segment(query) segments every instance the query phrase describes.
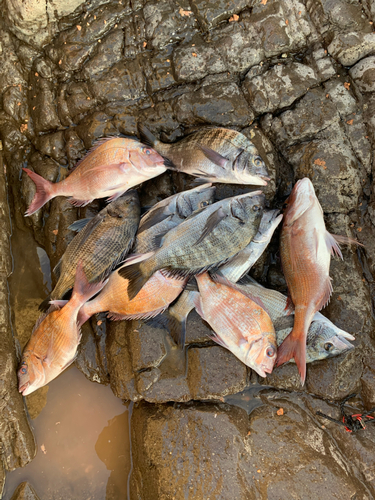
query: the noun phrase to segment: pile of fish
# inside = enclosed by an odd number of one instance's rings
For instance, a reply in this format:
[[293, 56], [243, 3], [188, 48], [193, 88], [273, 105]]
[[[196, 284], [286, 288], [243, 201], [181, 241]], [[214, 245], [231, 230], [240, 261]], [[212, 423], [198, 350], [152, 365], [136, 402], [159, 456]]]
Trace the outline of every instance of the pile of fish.
[[[36, 184], [36, 193], [26, 215], [31, 215], [56, 196], [68, 196], [74, 206], [83, 206], [98, 198], [108, 198], [109, 204], [93, 218], [78, 220], [69, 228], [77, 233], [54, 271], [58, 283], [40, 307], [45, 312], [39, 319], [24, 350], [18, 374], [20, 393], [27, 395], [51, 381], [74, 361], [80, 340], [80, 327], [94, 314], [105, 311], [110, 320], [150, 319], [167, 328], [178, 345], [184, 348], [188, 314], [193, 308], [212, 327], [212, 339], [227, 349], [264, 378], [274, 367], [295, 359], [303, 385], [306, 374], [306, 363], [335, 356], [354, 347], [347, 340], [354, 340], [353, 336], [340, 329], [318, 312], [329, 300], [332, 290], [329, 272], [331, 254], [342, 256], [338, 243], [357, 243], [346, 238], [333, 236], [326, 231], [322, 211], [310, 179], [298, 180], [286, 202], [283, 216], [278, 210], [265, 210], [265, 197], [261, 191], [253, 191], [215, 202], [215, 188], [210, 182], [232, 183], [265, 186], [269, 178], [263, 161], [253, 143], [242, 134], [229, 129], [206, 127], [173, 144], [160, 143], [143, 125], [140, 131], [144, 145], [136, 139], [118, 137], [101, 140], [63, 181], [53, 184], [27, 168], [23, 169]], [[162, 200], [142, 216], [137, 192], [131, 188], [164, 172], [167, 168], [199, 177], [197, 187]], [[289, 298], [256, 282], [246, 274], [262, 254], [282, 219], [280, 253], [289, 293]]]

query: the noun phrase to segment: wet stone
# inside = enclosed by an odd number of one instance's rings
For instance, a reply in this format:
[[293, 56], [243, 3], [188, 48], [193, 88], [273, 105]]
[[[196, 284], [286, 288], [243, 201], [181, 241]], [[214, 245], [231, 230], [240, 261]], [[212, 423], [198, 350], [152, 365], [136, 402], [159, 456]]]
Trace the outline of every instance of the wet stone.
[[69, 113], [75, 122], [79, 121], [82, 117], [90, 111], [96, 105], [96, 101], [89, 89], [88, 85], [85, 83], [72, 83], [67, 87], [66, 94], [66, 100]]
[[64, 131], [65, 148], [66, 156], [69, 162], [69, 167], [72, 168], [76, 163], [80, 159], [83, 157], [86, 151], [84, 147], [83, 143], [79, 137], [74, 129], [68, 129]]
[[364, 57], [374, 53], [375, 49], [375, 33], [363, 33], [351, 32], [353, 33], [337, 34], [334, 39], [328, 47], [329, 54], [341, 64], [344, 66], [351, 66]]
[[104, 40], [99, 44], [97, 46], [97, 53], [85, 64], [82, 72], [85, 79], [89, 79], [95, 75], [103, 72], [121, 60], [124, 46], [124, 34], [122, 30], [118, 29], [108, 34]]
[[231, 353], [227, 350], [219, 346], [202, 348], [195, 348], [191, 347], [188, 351], [188, 382], [192, 399], [215, 399], [239, 392], [245, 388], [247, 381], [247, 367], [242, 363]]
[[46, 155], [63, 164], [66, 162], [65, 155], [65, 149], [64, 132], [60, 131], [53, 134], [50, 134], [39, 136], [37, 143], [39, 151], [44, 155]]
[[237, 14], [249, 6], [249, 0], [220, 0], [214, 3], [206, 0], [192, 0], [192, 5], [193, 11], [197, 18], [203, 30], [216, 26], [221, 22], [230, 18], [235, 14]]
[[176, 1], [170, 0], [153, 0], [145, 4], [143, 11], [145, 22], [145, 29], [148, 48], [160, 49], [171, 43], [174, 43], [184, 39], [188, 35], [192, 35], [196, 31], [196, 22], [194, 14], [190, 9], [189, 1], [183, 0]]
[[143, 67], [147, 81], [148, 89], [149, 93], [151, 94], [161, 89], [167, 88], [176, 84], [173, 74], [173, 70], [171, 60], [172, 60], [173, 46], [169, 46], [159, 52], [151, 59], [144, 59], [143, 63]]
[[277, 65], [262, 75], [251, 78], [246, 78], [242, 86], [247, 92], [249, 103], [256, 112], [260, 114], [274, 111], [281, 108], [289, 106], [298, 98], [306, 93], [308, 89], [318, 84], [319, 80], [313, 70], [307, 66], [299, 63], [293, 63], [284, 65]]
[[120, 26], [124, 34], [124, 47], [123, 54], [125, 58], [135, 58], [138, 54], [143, 53], [147, 50], [147, 45], [145, 31], [145, 21], [141, 11], [137, 11], [138, 12], [123, 19]]
[[27, 482], [23, 482], [18, 486], [10, 500], [39, 500], [39, 498], [36, 493], [33, 487]]
[[19, 122], [23, 122], [27, 121], [28, 117], [28, 111], [26, 99], [26, 89], [20, 85], [10, 87], [4, 92], [3, 97], [3, 107], [4, 111], [10, 115], [15, 121]]
[[77, 133], [79, 137], [83, 142], [86, 149], [90, 149], [96, 140], [103, 137], [116, 134], [117, 130], [111, 122], [111, 117], [104, 112], [100, 111], [94, 111], [94, 112], [86, 116], [79, 124], [76, 128]]
[[136, 372], [148, 368], [158, 366], [167, 353], [163, 337], [163, 331], [157, 328], [154, 328], [149, 325], [139, 322], [137, 324], [135, 321], [128, 340], [131, 354], [133, 371]]
[[227, 69], [219, 53], [212, 44], [208, 44], [199, 36], [195, 36], [190, 42], [175, 49], [173, 55], [173, 66], [175, 75], [178, 82], [193, 82], [203, 78], [209, 74], [221, 73]]
[[361, 92], [375, 92], [375, 56], [371, 56], [363, 59], [359, 62], [348, 72]]
[[41, 78], [37, 72], [32, 77], [32, 87], [29, 93], [29, 100], [31, 109], [31, 113], [35, 126], [36, 132], [46, 132], [57, 128], [61, 125], [57, 114], [57, 110], [53, 88], [52, 84], [47, 80]]
[[224, 83], [220, 84], [202, 85], [199, 89], [192, 93], [186, 94], [178, 98], [174, 107], [177, 120], [182, 123], [189, 126], [193, 126], [199, 123], [207, 123], [219, 126], [245, 126], [250, 124], [253, 120], [254, 116], [238, 86], [234, 83]]
[[145, 81], [141, 67], [138, 61], [127, 60], [129, 61], [122, 61], [114, 65], [109, 72], [92, 82], [93, 91], [98, 100], [105, 102], [119, 100], [128, 100], [137, 99], [145, 96]]

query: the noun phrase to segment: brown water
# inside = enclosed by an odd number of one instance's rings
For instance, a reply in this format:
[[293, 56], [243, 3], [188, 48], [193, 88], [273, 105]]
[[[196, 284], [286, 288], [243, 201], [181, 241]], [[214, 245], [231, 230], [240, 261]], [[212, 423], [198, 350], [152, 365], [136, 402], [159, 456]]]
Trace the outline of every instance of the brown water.
[[[9, 500], [17, 486], [25, 480], [31, 483], [42, 500], [115, 500], [128, 498], [128, 478], [131, 467], [129, 428], [130, 415], [132, 406], [124, 403], [114, 396], [110, 388], [88, 381], [74, 365], [46, 387], [42, 388], [26, 398], [38, 449], [37, 455], [33, 461], [25, 467], [7, 474], [4, 499]], [[12, 250], [14, 262], [14, 271], [9, 280], [11, 295], [12, 318], [14, 331], [23, 347], [31, 334], [32, 328], [39, 314], [37, 306], [50, 290], [51, 285], [49, 260], [43, 249], [37, 246], [31, 234], [16, 229], [12, 236]]]

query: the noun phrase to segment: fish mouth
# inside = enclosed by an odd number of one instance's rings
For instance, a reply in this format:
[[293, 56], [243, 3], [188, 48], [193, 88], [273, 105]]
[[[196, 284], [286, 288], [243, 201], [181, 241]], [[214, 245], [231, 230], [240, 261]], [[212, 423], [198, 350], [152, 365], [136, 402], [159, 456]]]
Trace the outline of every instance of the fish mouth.
[[30, 385], [30, 382], [26, 382], [26, 383], [22, 385], [19, 389], [19, 392], [22, 393], [23, 396], [26, 396], [27, 394], [26, 392]]

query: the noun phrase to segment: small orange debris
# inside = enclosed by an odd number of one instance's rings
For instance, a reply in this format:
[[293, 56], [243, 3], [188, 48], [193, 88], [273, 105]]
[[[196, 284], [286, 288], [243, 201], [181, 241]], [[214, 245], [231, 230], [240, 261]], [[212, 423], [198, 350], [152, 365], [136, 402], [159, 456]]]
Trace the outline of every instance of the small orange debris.
[[43, 445], [42, 443], [41, 447], [41, 451], [45, 454], [47, 453], [44, 443]]
[[289, 24], [289, 20], [287, 18], [285, 21], [286, 26], [287, 25]]
[[326, 167], [326, 163], [325, 161], [318, 158], [319, 159], [314, 160], [314, 164], [321, 166], [325, 169], [328, 167]]
[[342, 301], [342, 299], [340, 295], [339, 297], [338, 295], [337, 300]]
[[98, 320], [97, 323], [98, 327], [99, 326], [102, 324], [102, 320]]
[[320, 427], [323, 429], [327, 428], [323, 425]]
[[197, 57], [197, 54], [194, 52], [192, 53], [193, 57]]
[[80, 32], [82, 28], [80, 25], [77, 25], [77, 28]]
[[23, 124], [20, 126], [20, 130], [22, 134], [23, 133], [27, 130], [28, 126], [27, 124]]
[[302, 13], [302, 11], [299, 11], [298, 13], [299, 17]]
[[352, 125], [354, 120], [352, 119], [350, 121], [349, 119], [346, 123], [349, 125]]
[[284, 412], [283, 408], [280, 408], [277, 412], [276, 411], [277, 415], [281, 416], [285, 413]]
[[147, 43], [145, 40], [143, 43], [143, 48], [146, 48], [147, 47]]
[[[36, 72], [35, 75], [37, 77], [40, 75]], [[34, 95], [34, 97], [35, 97], [35, 96]]]
[[239, 16], [235, 14], [234, 13], [232, 17], [230, 17], [229, 22], [239, 21], [237, 20], [239, 20]]
[[327, 93], [325, 97], [328, 98], [329, 98], [329, 94]]
[[258, 468], [257, 473], [261, 473], [261, 470], [259, 469]]
[[251, 433], [249, 430], [247, 434], [248, 436], [252, 434]]
[[56, 229], [51, 231], [54, 233], [52, 234], [57, 235], [58, 234], [58, 230]]
[[179, 14], [183, 17], [186, 16], [188, 17], [194, 13], [191, 11], [185, 10], [181, 7], [179, 10]]
[[362, 230], [362, 227], [358, 227], [357, 230], [359, 232], [363, 231]]
[[261, 0], [261, 4], [266, 5], [268, 0]]
[[351, 84], [348, 82], [344, 82], [344, 86], [348, 91], [349, 89]]

